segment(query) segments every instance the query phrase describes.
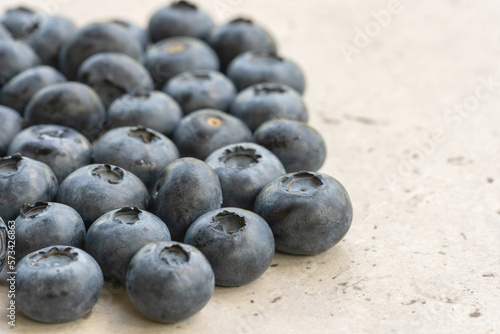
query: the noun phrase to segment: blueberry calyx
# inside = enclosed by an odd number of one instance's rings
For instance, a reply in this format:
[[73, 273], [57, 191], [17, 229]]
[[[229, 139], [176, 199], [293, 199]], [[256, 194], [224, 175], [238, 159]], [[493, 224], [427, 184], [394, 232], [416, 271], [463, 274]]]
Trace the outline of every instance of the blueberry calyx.
[[246, 222], [244, 217], [233, 212], [228, 211], [224, 210], [213, 217], [212, 221], [214, 229], [231, 235], [240, 232], [246, 228]]
[[179, 53], [184, 51], [190, 46], [183, 43], [174, 43], [176, 44], [169, 45], [167, 49], [167, 52], [171, 54]]
[[78, 257], [78, 253], [73, 251], [73, 247], [67, 247], [63, 248], [55, 246], [46, 251], [41, 251], [37, 252], [29, 257], [28, 260], [30, 265], [35, 266], [58, 267], [68, 265], [71, 261], [76, 261]]
[[139, 88], [140, 89], [135, 89], [130, 92], [129, 95], [133, 96], [134, 98], [141, 99], [146, 99], [150, 97], [151, 96], [151, 92], [147, 90]]
[[209, 125], [213, 127], [220, 127], [223, 123], [222, 119], [218, 117], [210, 116], [212, 117], [207, 118], [206, 123]]
[[309, 195], [314, 192], [318, 190], [323, 184], [322, 180], [320, 175], [316, 175], [305, 171], [300, 171], [289, 176], [283, 177], [280, 183], [280, 187], [283, 191], [297, 195]]
[[66, 137], [65, 136], [67, 132], [66, 130], [56, 130], [54, 131], [45, 131], [40, 133], [38, 137], [38, 139], [43, 140], [47, 137], [60, 138]]
[[184, 0], [180, 0], [182, 1], [173, 2], [171, 6], [178, 9], [189, 10], [196, 10], [198, 9], [197, 6], [191, 3]]
[[0, 176], [9, 176], [17, 173], [19, 168], [19, 164], [23, 159], [22, 155], [19, 153], [15, 153], [15, 154], [5, 157], [0, 160]]
[[278, 85], [258, 85], [254, 87], [254, 95], [263, 95], [278, 94], [282, 94], [286, 92], [283, 88]]
[[23, 32], [28, 36], [34, 33], [41, 25], [41, 23], [39, 19], [34, 19], [33, 22], [32, 22], [23, 29]]
[[203, 71], [204, 72], [199, 71], [201, 72], [196, 72], [192, 74], [193, 77], [200, 80], [210, 80], [211, 78], [211, 77], [210, 73]]
[[142, 214], [142, 210], [136, 207], [124, 207], [114, 213], [113, 217], [113, 221], [117, 223], [124, 224], [133, 224], [139, 221], [140, 221], [140, 219], [139, 215]]
[[111, 165], [106, 164], [104, 165], [100, 165], [93, 169], [91, 173], [92, 175], [97, 177], [104, 181], [105, 182], [107, 182], [111, 184], [116, 184], [120, 183], [123, 179], [124, 177], [124, 173], [122, 169], [118, 167], [111, 166]]
[[275, 51], [261, 50], [263, 51], [259, 51], [253, 52], [252, 57], [252, 61], [255, 62], [263, 59], [274, 62], [283, 62], [284, 60], [283, 58], [278, 55]]
[[150, 131], [147, 128], [140, 126], [139, 127], [131, 128], [128, 135], [131, 137], [140, 139], [141, 140], [145, 143], [150, 143], [152, 142], [160, 139], [156, 134]]
[[247, 18], [239, 17], [240, 18], [236, 18], [230, 21], [229, 23], [240, 23], [249, 24], [253, 24], [253, 21], [252, 20]]
[[219, 161], [223, 162], [227, 167], [232, 168], [236, 168], [241, 169], [250, 167], [257, 164], [262, 157], [261, 155], [257, 154], [255, 149], [247, 149], [241, 146], [236, 146], [229, 149], [226, 149], [219, 159]]
[[49, 208], [50, 204], [46, 202], [37, 202], [33, 205], [25, 203], [22, 207], [20, 212], [23, 217], [26, 218], [32, 219], [36, 217], [40, 214], [44, 212], [47, 208]]
[[189, 262], [190, 257], [188, 252], [185, 251], [181, 246], [177, 245], [173, 245], [171, 246], [167, 246], [162, 249], [158, 255], [159, 259], [167, 264], [171, 266], [174, 265], [180, 265]]

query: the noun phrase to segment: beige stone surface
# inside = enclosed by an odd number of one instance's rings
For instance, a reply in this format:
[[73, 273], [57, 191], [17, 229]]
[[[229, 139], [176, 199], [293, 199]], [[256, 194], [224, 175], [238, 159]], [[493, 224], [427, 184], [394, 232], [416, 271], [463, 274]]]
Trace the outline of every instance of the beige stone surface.
[[[401, 1], [394, 4], [390, 1], [260, 0], [210, 0], [197, 2], [221, 23], [241, 13], [254, 18], [270, 29], [278, 41], [281, 52], [301, 65], [307, 76], [308, 86], [305, 98], [311, 112], [311, 123], [325, 136], [328, 147], [328, 159], [322, 170], [340, 180], [349, 191], [354, 207], [354, 218], [351, 230], [341, 243], [323, 254], [305, 257], [276, 254], [273, 266], [257, 281], [239, 288], [217, 288], [207, 308], [186, 321], [171, 325], [150, 322], [136, 312], [123, 289], [106, 286], [101, 299], [90, 314], [79, 320], [64, 324], [46, 325], [34, 322], [17, 313], [16, 328], [8, 330], [4, 306], [0, 314], [2, 332], [51, 333], [125, 333], [148, 332], [195, 333], [500, 333], [500, 5], [499, 1], [443, 0]], [[69, 15], [82, 24], [107, 18], [122, 17], [142, 24], [163, 1], [129, 0], [41, 0], [23, 2], [53, 13]], [[374, 12], [394, 10], [383, 27], [375, 25]], [[0, 286], [0, 302], [7, 304], [7, 287], [4, 272]], [[19, 1], [1, 0], [0, 10], [13, 5]], [[346, 57], [342, 49], [351, 51], [352, 58]], [[371, 34], [363, 40], [360, 30]]]

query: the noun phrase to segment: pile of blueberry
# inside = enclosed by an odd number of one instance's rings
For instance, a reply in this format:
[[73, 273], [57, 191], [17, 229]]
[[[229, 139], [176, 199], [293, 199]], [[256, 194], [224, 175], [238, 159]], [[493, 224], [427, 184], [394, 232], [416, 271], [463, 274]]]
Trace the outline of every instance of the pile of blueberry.
[[104, 277], [123, 283], [137, 311], [158, 322], [173, 322], [187, 318], [205, 307], [216, 286], [240, 286], [259, 278], [271, 264], [275, 250], [293, 254], [316, 254], [331, 248], [343, 238], [352, 223], [352, 206], [345, 188], [331, 176], [315, 172], [323, 165], [327, 151], [321, 135], [307, 124], [308, 112], [301, 95], [305, 89], [304, 74], [296, 64], [278, 54], [274, 39], [259, 25], [242, 17], [216, 27], [209, 16], [192, 4], [181, 0], [158, 10], [151, 18], [147, 30], [126, 21], [98, 22], [78, 29], [71, 20], [63, 17], [45, 17], [27, 8], [14, 8], [0, 15], [0, 209], [0, 266], [6, 264], [6, 221], [15, 220], [16, 266], [7, 265], [9, 271], [16, 271], [16, 305], [26, 316], [41, 322], [62, 322], [77, 319], [90, 311], [101, 295]]

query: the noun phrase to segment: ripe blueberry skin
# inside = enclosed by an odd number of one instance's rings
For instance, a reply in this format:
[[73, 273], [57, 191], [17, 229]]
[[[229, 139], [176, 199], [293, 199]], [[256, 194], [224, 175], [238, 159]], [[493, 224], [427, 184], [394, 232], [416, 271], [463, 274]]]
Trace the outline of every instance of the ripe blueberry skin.
[[89, 86], [95, 90], [106, 108], [117, 98], [125, 94], [139, 89], [147, 91], [151, 91], [154, 87], [153, 82], [146, 68], [140, 63], [134, 59], [124, 54], [115, 52], [102, 52], [89, 57], [83, 62], [78, 71], [77, 80]]
[[219, 70], [219, 61], [216, 54], [210, 47], [210, 46], [201, 40], [190, 37], [173, 37], [161, 41], [155, 44], [148, 49], [145, 56], [145, 67], [149, 70], [154, 81], [157, 89], [161, 89], [169, 79], [182, 72], [193, 70]]
[[19, 211], [24, 203], [33, 203], [39, 201], [50, 201], [55, 198], [58, 188], [58, 182], [56, 177], [48, 166], [41, 162], [22, 156], [18, 154], [0, 158], [0, 195], [0, 215], [5, 221], [13, 220], [19, 215]]
[[214, 25], [213, 21], [205, 12], [201, 10], [195, 5], [186, 1], [176, 1], [167, 6], [160, 9], [154, 13], [149, 22], [149, 28], [150, 34], [154, 43], [169, 38], [179, 36], [186, 36], [198, 38], [206, 41], [207, 40]]
[[66, 83], [55, 84], [44, 88], [35, 94], [26, 107], [24, 116], [28, 125], [43, 124], [56, 124], [70, 127], [80, 132], [88, 138], [92, 139], [98, 136], [103, 125], [106, 115], [105, 109], [98, 95], [93, 89], [86, 85], [75, 82], [64, 82]]
[[32, 126], [23, 130], [14, 137], [11, 142], [8, 149], [8, 154], [20, 153], [24, 156], [40, 161], [48, 165], [52, 170], [60, 183], [71, 173], [79, 168], [89, 164], [91, 162], [92, 148], [91, 143], [81, 134], [77, 131], [71, 128], [58, 125], [43, 124]]
[[269, 267], [274, 257], [275, 247], [272, 231], [266, 221], [251, 211], [235, 208], [223, 208], [206, 213], [198, 218], [189, 228], [185, 237], [185, 243], [190, 244], [199, 249], [207, 258], [211, 265], [214, 272], [216, 285], [223, 286], [240, 286], [248, 283], [260, 277]]
[[202, 109], [214, 109], [226, 111], [236, 96], [236, 89], [233, 83], [225, 76], [221, 72], [206, 70], [196, 70], [183, 72], [170, 79], [163, 89], [163, 91], [174, 98], [183, 109], [184, 114], [188, 114], [194, 111]]
[[185, 233], [191, 223], [206, 212], [220, 208], [222, 201], [222, 193], [219, 180], [213, 170], [207, 164], [200, 160], [192, 158], [181, 158], [168, 165], [158, 180], [152, 195], [152, 211], [165, 222], [169, 229], [173, 240], [179, 241], [183, 241]]
[[214, 291], [214, 275], [210, 264], [203, 254], [193, 246], [173, 241], [162, 241], [148, 244], [139, 250], [131, 260], [127, 271], [126, 284], [128, 294], [136, 309], [145, 316], [153, 320], [164, 323], [176, 322], [187, 318], [199, 312], [208, 302]]
[[316, 130], [305, 123], [284, 119], [276, 119], [268, 121], [263, 124], [255, 131], [254, 136], [256, 143], [265, 147], [275, 154], [283, 164], [288, 173], [304, 170], [313, 171], [317, 171], [323, 164], [326, 158], [326, 145], [321, 135]]
[[156, 216], [146, 211], [133, 207], [125, 207], [107, 213], [98, 218], [90, 227], [87, 233], [85, 244], [85, 249], [97, 262], [100, 266], [103, 273], [104, 277], [115, 278], [124, 285], [128, 266], [130, 261], [137, 251], [150, 242], [161, 241], [171, 241], [170, 232], [164, 222]]
[[162, 92], [158, 91], [147, 92], [145, 91], [135, 91], [117, 98], [110, 106], [108, 110], [108, 120], [111, 127], [132, 126], [142, 125], [157, 131], [170, 137], [178, 125], [182, 117], [182, 111], [179, 105], [173, 98]]
[[37, 92], [46, 87], [51, 85], [65, 82], [66, 78], [62, 74], [52, 67], [43, 65], [27, 69], [13, 77], [4, 85], [0, 94], [0, 104], [11, 107], [16, 110], [21, 114], [23, 114], [25, 107], [31, 99]]
[[16, 75], [29, 68], [40, 65], [41, 61], [37, 54], [33, 50], [33, 49], [24, 42], [21, 41], [5, 39], [6, 40], [0, 40], [0, 89], [12, 78]]
[[63, 204], [52, 202], [36, 202], [34, 205], [24, 204], [21, 209], [20, 214], [15, 220], [16, 232], [16, 257], [18, 261], [28, 254], [43, 248], [56, 245], [64, 245], [71, 246], [83, 249], [85, 242], [85, 225], [79, 214], [72, 208]]
[[152, 190], [157, 180], [167, 165], [179, 158], [179, 151], [172, 141], [160, 133], [151, 129], [140, 127], [121, 127], [107, 131], [96, 143], [94, 149], [94, 161], [97, 163], [109, 163], [123, 168], [129, 171], [141, 179], [148, 189]]
[[127, 206], [133, 206], [142, 209], [146, 209], [149, 203], [149, 195], [147, 189], [139, 178], [131, 173], [123, 169], [116, 166], [104, 164], [92, 164], [80, 168], [69, 175], [61, 184], [57, 193], [57, 202], [66, 204], [74, 208], [80, 215], [88, 228], [95, 220], [105, 213], [115, 209]]
[[142, 57], [142, 49], [137, 39], [131, 37], [130, 33], [121, 27], [110, 23], [95, 23], [86, 26], [77, 31], [69, 41], [62, 47], [59, 57], [59, 63], [61, 72], [70, 80], [75, 80], [79, 68], [84, 61], [89, 57], [97, 53], [106, 52], [118, 52], [123, 53], [137, 60]]
[[212, 168], [219, 178], [222, 190], [223, 202], [222, 207], [236, 207], [248, 210], [253, 208], [255, 199], [259, 193], [269, 182], [286, 173], [282, 164], [274, 154], [262, 146], [252, 143], [247, 142], [224, 146], [215, 151], [207, 157], [206, 162]]
[[4, 156], [7, 152], [9, 144], [13, 139], [22, 129], [22, 120], [19, 114], [15, 110], [5, 106], [0, 105], [0, 156]]
[[3, 268], [7, 261], [6, 262], [8, 255], [8, 230], [2, 218], [0, 216], [0, 272], [1, 272]]
[[295, 173], [290, 173], [278, 178], [263, 189], [255, 203], [254, 212], [264, 218], [271, 228], [275, 238], [276, 249], [286, 253], [307, 255], [321, 253], [331, 248], [341, 240], [350, 228], [353, 214], [351, 202], [348, 194], [344, 187], [335, 179], [325, 174], [304, 171]]
[[230, 108], [230, 113], [241, 119], [254, 131], [264, 122], [273, 119], [284, 118], [304, 122], [308, 122], [308, 113], [307, 108], [300, 95], [293, 89], [285, 85], [277, 83], [259, 83], [251, 86], [241, 91], [236, 97]]
[[8, 9], [0, 16], [0, 22], [10, 33], [14, 38], [22, 40], [27, 38], [40, 23], [42, 18], [40, 14], [30, 8], [19, 6], [19, 7]]
[[266, 50], [276, 52], [276, 45], [274, 40], [270, 34], [262, 27], [249, 19], [240, 17], [220, 26], [216, 27], [212, 32], [210, 38], [210, 44], [217, 54], [220, 60], [221, 66], [221, 71], [225, 72], [229, 64], [235, 57], [244, 52], [249, 51], [257, 51]]
[[90, 255], [79, 248], [62, 245], [45, 247], [26, 256], [16, 266], [17, 273], [16, 278], [16, 305], [25, 315], [34, 320], [47, 323], [59, 323], [77, 319], [88, 313], [97, 302], [101, 294], [103, 285], [103, 276], [98, 264]]
[[0, 40], [11, 40], [12, 38], [12, 37], [9, 31], [0, 23]]
[[227, 75], [233, 82], [239, 91], [252, 85], [265, 82], [274, 82], [284, 84], [296, 90], [298, 93], [303, 94], [305, 89], [305, 79], [301, 69], [292, 61], [279, 56], [275, 52], [261, 51], [257, 52], [249, 51], [238, 56], [231, 62], [227, 70]]
[[212, 152], [221, 147], [235, 143], [253, 141], [252, 132], [240, 119], [217, 110], [211, 109], [204, 109], [193, 112], [182, 119], [174, 134], [173, 139], [182, 156], [193, 157], [202, 160], [206, 159]]
[[63, 45], [70, 40], [70, 38], [76, 33], [77, 28], [73, 21], [65, 17], [57, 16], [51, 16], [53, 17], [48, 17], [42, 20], [40, 26], [33, 31], [26, 41], [40, 57], [43, 63], [43, 64], [51, 66], [55, 68], [59, 68], [59, 54]]
[[136, 24], [127, 21], [121, 20], [113, 20], [108, 22], [108, 23], [113, 24], [126, 30], [135, 37], [138, 41], [142, 48], [142, 50], [146, 50], [151, 41], [150, 38], [149, 31], [146, 30]]

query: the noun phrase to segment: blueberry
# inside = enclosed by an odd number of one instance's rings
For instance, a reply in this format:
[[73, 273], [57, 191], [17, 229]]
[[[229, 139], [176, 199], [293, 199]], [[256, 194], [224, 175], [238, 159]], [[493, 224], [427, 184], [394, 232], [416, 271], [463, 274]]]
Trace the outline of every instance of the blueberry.
[[136, 60], [122, 53], [110, 52], [103, 52], [91, 56], [84, 61], [78, 71], [77, 80], [90, 86], [97, 92], [106, 108], [117, 98], [127, 93], [140, 89], [147, 91], [151, 91], [154, 87], [153, 82], [146, 68]]
[[231, 81], [220, 72], [208, 70], [196, 70], [192, 71], [183, 72], [170, 79], [163, 89], [168, 94], [174, 98], [179, 103], [183, 110], [184, 114], [201, 109], [209, 108], [226, 111], [236, 95], [236, 89]]
[[4, 85], [0, 94], [0, 104], [11, 107], [16, 110], [21, 114], [23, 114], [25, 107], [34, 95], [41, 89], [54, 84], [61, 83], [66, 81], [65, 77], [55, 69], [49, 66], [38, 66], [24, 70], [12, 78]]
[[214, 51], [204, 42], [198, 39], [190, 37], [173, 37], [161, 41], [155, 44], [147, 50], [145, 58], [145, 64], [152, 76], [157, 89], [161, 89], [169, 79], [180, 73], [185, 71], [202, 69], [205, 70], [219, 70], [219, 61]]
[[203, 109], [192, 113], [183, 118], [176, 130], [173, 139], [179, 150], [182, 156], [188, 156], [203, 160], [215, 150], [226, 145], [253, 140], [251, 131], [240, 119], [217, 110], [211, 109]]
[[6, 39], [4, 40], [0, 40], [0, 88], [12, 78], [19, 73], [29, 68], [39, 65], [42, 62], [35, 52], [25, 42]]
[[100, 266], [104, 276], [116, 279], [125, 285], [126, 272], [130, 261], [137, 251], [142, 247], [151, 242], [160, 241], [169, 241], [171, 240], [169, 231], [164, 222], [156, 216], [146, 211], [133, 207], [124, 207], [105, 214], [98, 218], [90, 227], [87, 234], [85, 244], [85, 249], [97, 262]]
[[59, 16], [54, 16], [52, 17], [48, 17], [42, 21], [39, 27], [37, 27], [27, 39], [26, 41], [34, 50], [39, 56], [44, 64], [57, 68], [59, 68], [59, 54], [63, 45], [70, 40], [77, 30], [76, 25], [70, 19]]
[[144, 127], [120, 127], [108, 131], [96, 142], [94, 149], [94, 161], [98, 163], [109, 163], [123, 168], [129, 171], [141, 179], [148, 189], [152, 189], [160, 175], [168, 164], [179, 158], [179, 151], [172, 141], [158, 132]]
[[266, 82], [273, 82], [285, 84], [294, 89], [299, 93], [303, 95], [305, 88], [305, 79], [301, 69], [292, 61], [279, 56], [274, 52], [263, 51], [257, 52], [249, 51], [238, 56], [231, 62], [227, 70], [227, 75], [234, 83], [239, 91], [254, 84]]
[[50, 168], [44, 163], [22, 156], [18, 154], [0, 158], [0, 197], [0, 217], [7, 221], [15, 219], [18, 215], [21, 208], [24, 203], [33, 203], [39, 201], [50, 201], [54, 199], [56, 195], [58, 187], [58, 181]]
[[281, 161], [288, 173], [304, 170], [313, 171], [317, 171], [323, 164], [326, 158], [326, 148], [325, 143], [321, 135], [313, 128], [304, 123], [285, 119], [277, 119], [268, 121], [263, 124], [255, 131], [254, 135], [256, 143], [265, 147], [275, 154]]
[[7, 262], [8, 254], [8, 230], [2, 218], [0, 216], [0, 273]]
[[8, 154], [20, 153], [23, 155], [45, 163], [50, 167], [56, 176], [60, 183], [71, 173], [77, 169], [91, 163], [92, 148], [91, 144], [82, 134], [71, 128], [58, 125], [42, 124], [32, 126], [23, 130], [14, 137], [9, 146]]
[[61, 71], [70, 81], [76, 78], [77, 72], [81, 64], [89, 57], [97, 53], [104, 52], [118, 52], [123, 53], [139, 61], [142, 55], [142, 49], [139, 43], [135, 38], [131, 38], [130, 33], [121, 27], [114, 24], [106, 23], [95, 23], [84, 27], [77, 31], [69, 41], [61, 49], [59, 61]]
[[59, 323], [77, 319], [88, 313], [97, 302], [101, 294], [103, 285], [103, 278], [101, 270], [95, 260], [83, 250], [74, 247], [58, 245], [44, 248], [29, 254], [17, 264], [16, 287], [16, 305], [22, 313], [34, 320], [47, 323]]
[[111, 127], [131, 126], [142, 125], [160, 132], [170, 137], [178, 125], [182, 117], [182, 111], [180, 107], [174, 99], [162, 92], [158, 91], [146, 92], [148, 91], [135, 91], [124, 95], [115, 100], [110, 106], [108, 110], [108, 118]]
[[161, 218], [167, 225], [169, 229], [173, 240], [179, 241], [183, 241], [185, 233], [191, 223], [206, 212], [220, 208], [222, 201], [222, 193], [219, 180], [213, 170], [205, 162], [192, 158], [181, 158], [168, 165], [158, 180], [152, 195], [152, 212]]
[[263, 122], [273, 119], [284, 118], [304, 122], [308, 122], [308, 114], [306, 106], [301, 97], [295, 90], [285, 85], [277, 83], [260, 83], [249, 87], [241, 91], [236, 97], [230, 108], [230, 113], [241, 119], [253, 130], [257, 129]]
[[259, 193], [267, 184], [281, 175], [285, 174], [285, 170], [282, 164], [275, 155], [265, 148], [259, 145], [251, 143], [239, 143], [223, 147], [215, 151], [206, 159], [206, 163], [212, 167], [219, 178], [222, 190], [223, 202], [222, 207], [236, 207], [251, 210], [253, 207], [255, 199]]
[[31, 34], [33, 30], [37, 28], [41, 21], [41, 15], [35, 11], [31, 9], [26, 7], [21, 6], [19, 7], [13, 8], [6, 10], [0, 18], [0, 22], [11, 34], [14, 38], [19, 39], [25, 39]]
[[63, 204], [52, 202], [37, 202], [32, 205], [28, 204], [24, 204], [21, 209], [20, 214], [16, 219], [15, 223], [16, 229], [16, 258], [19, 260], [28, 254], [43, 248], [56, 245], [63, 245], [72, 246], [83, 249], [85, 241], [85, 225], [79, 214], [72, 208]]
[[8, 40], [12, 39], [12, 37], [9, 31], [0, 23], [0, 40]]
[[225, 71], [230, 62], [239, 54], [248, 51], [262, 51], [260, 50], [276, 51], [276, 45], [273, 39], [265, 29], [251, 20], [244, 18], [236, 18], [229, 22], [215, 28], [212, 32], [210, 39], [210, 44], [216, 52], [220, 60], [221, 66], [221, 70]]
[[105, 109], [99, 97], [94, 90], [86, 85], [75, 82], [64, 82], [66, 83], [55, 84], [44, 88], [34, 95], [26, 107], [24, 116], [29, 125], [40, 124], [56, 124], [70, 127], [80, 132], [88, 138], [93, 139], [99, 134], [104, 122], [106, 115]]
[[127, 21], [121, 20], [112, 20], [106, 23], [108, 23], [113, 24], [126, 30], [133, 36], [137, 39], [143, 50], [146, 50], [148, 46], [150, 43], [150, 36], [149, 31], [146, 30], [136, 24]]
[[272, 229], [275, 239], [276, 249], [285, 252], [295, 254], [316, 254], [328, 250], [340, 241], [345, 235], [350, 227], [352, 219], [352, 205], [348, 194], [344, 187], [335, 179], [325, 174], [304, 171], [287, 174], [278, 178], [262, 190], [255, 203], [254, 212], [263, 217]]
[[214, 25], [210, 17], [203, 11], [199, 9], [196, 5], [186, 1], [176, 1], [167, 6], [160, 9], [154, 13], [149, 22], [149, 30], [154, 43], [167, 38], [179, 36], [187, 36], [207, 40]]
[[216, 285], [225, 286], [240, 286], [248, 283], [260, 277], [268, 268], [273, 260], [275, 249], [273, 234], [269, 226], [264, 219], [250, 211], [236, 208], [221, 208], [207, 213], [198, 218], [189, 228], [185, 237], [185, 242], [199, 249], [207, 258], [211, 265], [214, 272]]
[[147, 189], [137, 176], [121, 168], [112, 165], [102, 164], [91, 164], [78, 169], [69, 175], [61, 184], [57, 193], [57, 201], [68, 205], [74, 208], [81, 216], [88, 228], [95, 220], [105, 213], [115, 209], [127, 206], [133, 206], [142, 209], [146, 209], [149, 202], [149, 197]]
[[13, 138], [22, 130], [22, 120], [19, 114], [14, 110], [8, 107], [0, 105], [0, 156], [3, 156], [7, 153], [8, 147]]
[[192, 246], [172, 241], [150, 243], [140, 249], [132, 259], [127, 270], [126, 285], [128, 294], [136, 309], [145, 316], [153, 320], [164, 323], [176, 322], [187, 318], [200, 311], [208, 302], [214, 291], [214, 276], [211, 266], [203, 254]]

